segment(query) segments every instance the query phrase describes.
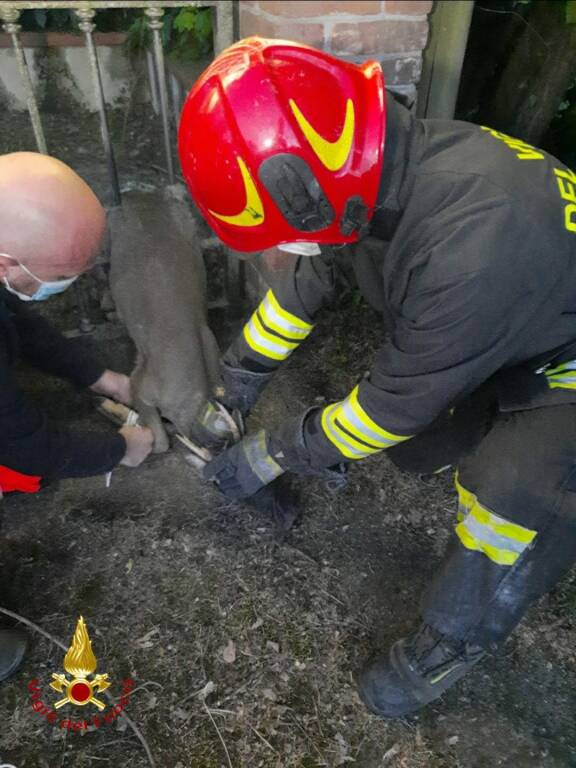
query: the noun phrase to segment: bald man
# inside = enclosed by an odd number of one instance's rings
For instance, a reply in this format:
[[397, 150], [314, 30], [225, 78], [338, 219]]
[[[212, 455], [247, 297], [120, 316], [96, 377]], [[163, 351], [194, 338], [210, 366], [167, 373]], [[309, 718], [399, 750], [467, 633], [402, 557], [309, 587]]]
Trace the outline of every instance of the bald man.
[[[137, 427], [124, 427], [115, 435], [59, 429], [50, 426], [45, 416], [23, 397], [13, 379], [12, 366], [20, 357], [43, 371], [68, 379], [76, 385], [130, 404], [130, 382], [126, 376], [104, 368], [88, 351], [67, 340], [44, 319], [29, 308], [31, 302], [43, 300], [64, 290], [92, 266], [105, 230], [105, 212], [89, 186], [67, 166], [53, 158], [33, 153], [15, 153], [0, 156], [0, 498], [13, 491], [37, 492], [45, 480], [105, 474], [119, 464], [136, 467], [149, 455], [153, 440], [151, 430]], [[23, 636], [13, 630], [0, 630], [0, 680], [5, 679], [17, 668], [24, 653], [25, 643]]]

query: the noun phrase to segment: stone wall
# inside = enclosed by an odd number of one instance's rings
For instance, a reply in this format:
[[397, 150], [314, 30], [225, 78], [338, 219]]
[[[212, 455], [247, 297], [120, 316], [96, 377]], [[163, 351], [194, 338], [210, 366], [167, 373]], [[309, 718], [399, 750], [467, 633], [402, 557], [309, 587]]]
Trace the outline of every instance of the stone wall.
[[240, 36], [259, 35], [266, 37], [291, 39], [321, 48], [332, 54], [353, 62], [360, 62], [369, 58], [381, 61], [388, 87], [407, 96], [410, 100], [414, 99], [422, 68], [422, 53], [427, 41], [429, 28], [428, 17], [433, 5], [432, 0], [240, 0]]

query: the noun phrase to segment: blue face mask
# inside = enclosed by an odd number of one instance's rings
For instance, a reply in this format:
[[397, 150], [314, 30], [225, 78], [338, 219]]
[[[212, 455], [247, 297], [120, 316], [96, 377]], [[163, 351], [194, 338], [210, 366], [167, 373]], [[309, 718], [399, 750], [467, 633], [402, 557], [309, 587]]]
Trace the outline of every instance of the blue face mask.
[[39, 287], [35, 293], [31, 295], [25, 294], [12, 287], [7, 278], [3, 278], [3, 284], [9, 292], [15, 295], [23, 301], [41, 301], [45, 300], [51, 296], [58, 294], [66, 290], [78, 277], [78, 275], [63, 280], [55, 281], [46, 281], [42, 280], [35, 275], [24, 265], [16, 258], [4, 253], [0, 253], [0, 255], [10, 259], [18, 264], [23, 271], [39, 283]]

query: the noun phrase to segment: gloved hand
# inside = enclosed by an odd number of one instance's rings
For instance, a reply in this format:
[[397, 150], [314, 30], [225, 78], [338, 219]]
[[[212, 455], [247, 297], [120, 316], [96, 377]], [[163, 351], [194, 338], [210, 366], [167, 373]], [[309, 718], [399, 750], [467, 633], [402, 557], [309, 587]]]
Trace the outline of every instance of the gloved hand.
[[277, 528], [283, 531], [289, 530], [299, 520], [300, 512], [297, 496], [285, 477], [280, 476], [283, 471], [271, 458], [266, 447], [266, 437], [264, 431], [251, 436], [226, 451], [206, 466], [204, 472], [205, 479], [214, 481], [225, 496], [233, 500], [243, 499], [251, 506], [271, 519]]
[[222, 360], [221, 365], [222, 381], [224, 392], [219, 399], [230, 411], [238, 410], [242, 416], [246, 417], [255, 405], [260, 394], [273, 376], [275, 372], [254, 372], [232, 365]]
[[204, 478], [215, 483], [223, 494], [231, 500], [238, 500], [247, 498], [252, 496], [283, 473], [284, 469], [274, 460], [268, 449], [268, 437], [266, 431], [262, 430], [254, 434], [246, 437], [236, 444], [226, 450], [205, 466], [204, 473]]
[[312, 466], [304, 437], [304, 425], [308, 416], [313, 413], [313, 408], [301, 416], [287, 420], [278, 428], [270, 432], [262, 430], [245, 438], [231, 448], [227, 449], [205, 467], [204, 472], [205, 479], [215, 482], [224, 495], [233, 500], [244, 499], [253, 495], [277, 477], [287, 471], [305, 475], [314, 475], [323, 478], [329, 490], [337, 491], [346, 485], [346, 465], [338, 464], [327, 467]]

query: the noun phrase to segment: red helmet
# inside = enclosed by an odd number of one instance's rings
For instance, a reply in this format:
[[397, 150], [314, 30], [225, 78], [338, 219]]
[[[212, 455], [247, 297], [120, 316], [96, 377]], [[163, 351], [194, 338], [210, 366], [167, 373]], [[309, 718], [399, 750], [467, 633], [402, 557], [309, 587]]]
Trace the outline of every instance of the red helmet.
[[182, 169], [194, 200], [219, 238], [237, 251], [258, 251], [284, 243], [305, 242], [333, 244], [357, 241], [373, 213], [381, 175], [385, 126], [384, 82], [380, 66], [373, 61], [356, 66], [299, 43], [251, 37], [233, 45], [216, 58], [194, 85], [184, 105], [179, 130], [179, 152]]

